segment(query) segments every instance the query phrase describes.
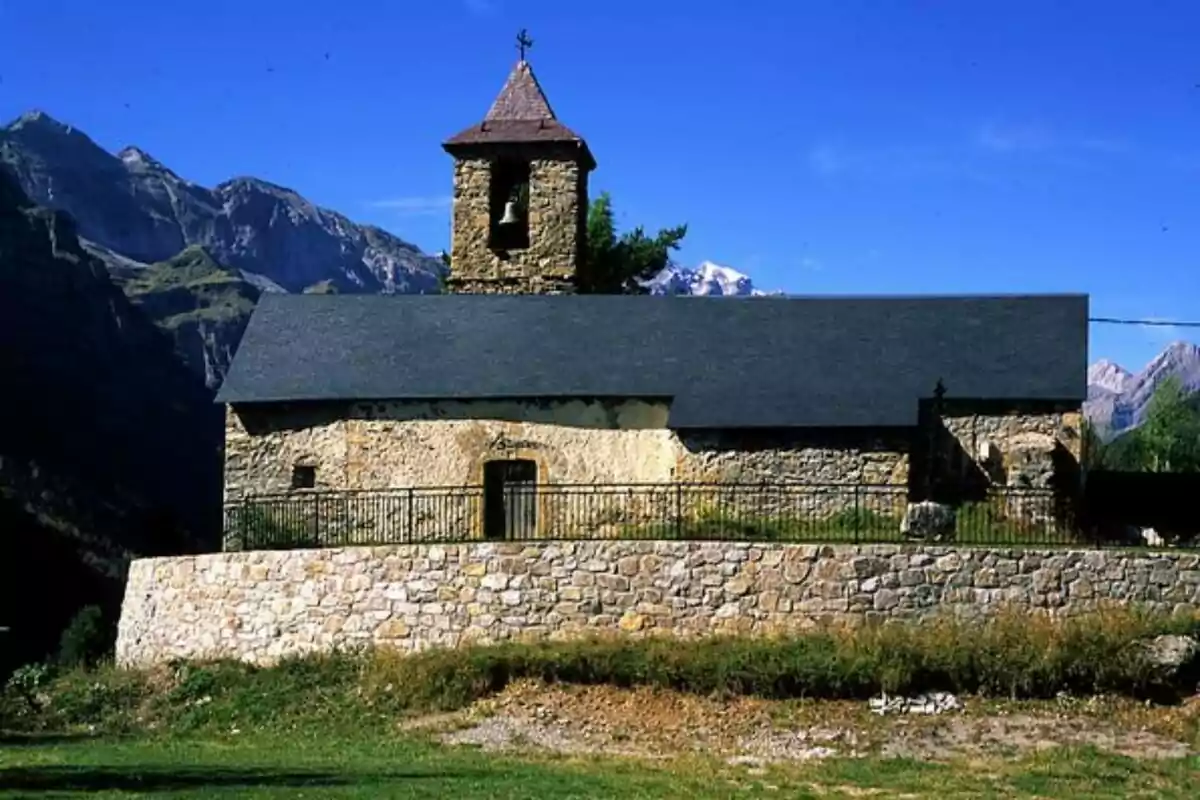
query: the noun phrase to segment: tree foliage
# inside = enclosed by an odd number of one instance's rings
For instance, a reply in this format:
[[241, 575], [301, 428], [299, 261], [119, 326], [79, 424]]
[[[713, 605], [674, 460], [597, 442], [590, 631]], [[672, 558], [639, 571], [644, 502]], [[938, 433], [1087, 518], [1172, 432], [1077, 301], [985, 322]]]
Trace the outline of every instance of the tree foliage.
[[687, 232], [687, 224], [661, 230], [653, 236], [648, 235], [641, 225], [618, 236], [611, 197], [608, 193], [603, 193], [590, 204], [587, 220], [587, 238], [586, 267], [580, 277], [579, 292], [593, 294], [616, 294], [645, 293], [642, 282], [654, 277], [667, 265], [671, 253], [679, 247]]
[[1108, 442], [1103, 442], [1090, 426], [1085, 432], [1089, 467], [1096, 469], [1163, 472], [1200, 472], [1200, 394], [1189, 394], [1178, 377], [1169, 377], [1159, 383], [1147, 407], [1146, 417], [1141, 426]]

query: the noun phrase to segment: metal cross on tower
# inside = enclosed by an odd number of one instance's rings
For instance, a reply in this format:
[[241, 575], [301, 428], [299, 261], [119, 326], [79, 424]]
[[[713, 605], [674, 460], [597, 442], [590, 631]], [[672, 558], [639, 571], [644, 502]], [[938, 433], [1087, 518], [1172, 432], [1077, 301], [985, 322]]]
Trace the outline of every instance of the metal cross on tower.
[[527, 51], [532, 48], [534, 41], [527, 35], [527, 30], [523, 28], [519, 32], [517, 38], [517, 44], [521, 61], [525, 61]]

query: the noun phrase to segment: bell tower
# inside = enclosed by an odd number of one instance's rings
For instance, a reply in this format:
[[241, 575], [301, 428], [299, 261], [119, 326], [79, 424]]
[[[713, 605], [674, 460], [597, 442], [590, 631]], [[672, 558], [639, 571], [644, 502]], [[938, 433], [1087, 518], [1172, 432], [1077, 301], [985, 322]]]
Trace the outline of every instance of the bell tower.
[[557, 294], [574, 292], [576, 274], [584, 265], [589, 172], [597, 165], [583, 139], [558, 121], [525, 56], [532, 43], [523, 29], [517, 39], [520, 58], [482, 122], [450, 138], [442, 146], [454, 159], [451, 264], [448, 288], [453, 293]]

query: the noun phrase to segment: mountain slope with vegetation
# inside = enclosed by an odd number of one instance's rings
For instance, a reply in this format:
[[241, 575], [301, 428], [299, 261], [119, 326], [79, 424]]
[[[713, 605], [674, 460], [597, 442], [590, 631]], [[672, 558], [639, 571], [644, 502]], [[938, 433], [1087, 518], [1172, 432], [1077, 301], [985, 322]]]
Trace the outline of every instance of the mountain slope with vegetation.
[[1, 594], [0, 623], [13, 629], [6, 640], [5, 659], [39, 646], [43, 632], [62, 630], [62, 615], [86, 602], [114, 603], [129, 555], [179, 552], [211, 547], [219, 535], [221, 415], [204, 383], [181, 363], [170, 340], [112, 282], [104, 266], [80, 246], [71, 217], [33, 204], [4, 169], [0, 168], [0, 369], [5, 388], [0, 403], [0, 584], [22, 588], [18, 597]]
[[1153, 395], [1164, 380], [1171, 378], [1178, 380], [1182, 389], [1188, 393], [1200, 391], [1200, 345], [1177, 340], [1169, 345], [1136, 374], [1109, 360], [1103, 358], [1088, 369], [1088, 399], [1084, 407], [1085, 414], [1101, 436], [1107, 440], [1135, 429], [1145, 421]]
[[173, 337], [176, 351], [188, 367], [204, 377], [206, 385], [215, 390], [225, 373], [262, 289], [247, 280], [240, 272], [221, 266], [201, 247], [191, 246], [172, 258], [123, 275], [113, 275], [114, 281], [143, 313]]
[[263, 291], [320, 291], [388, 293], [425, 293], [438, 291], [444, 269], [441, 261], [378, 227], [356, 224], [341, 214], [319, 207], [292, 190], [250, 177], [235, 178], [209, 189], [182, 178], [141, 149], [130, 146], [113, 155], [80, 131], [41, 112], [30, 112], [0, 129], [0, 167], [8, 167], [32, 202], [70, 215], [86, 252], [104, 264], [123, 290], [172, 337], [184, 362], [214, 390], [222, 379], [258, 295]]

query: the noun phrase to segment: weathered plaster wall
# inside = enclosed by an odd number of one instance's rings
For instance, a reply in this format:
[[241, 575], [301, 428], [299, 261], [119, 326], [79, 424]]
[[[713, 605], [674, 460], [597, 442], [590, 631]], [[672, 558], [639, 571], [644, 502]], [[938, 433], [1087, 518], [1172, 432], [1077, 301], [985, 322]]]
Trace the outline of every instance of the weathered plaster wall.
[[288, 492], [294, 463], [316, 465], [317, 488], [338, 489], [473, 486], [481, 485], [483, 464], [490, 459], [528, 458], [538, 463], [539, 483], [633, 483], [670, 481], [676, 460], [676, 438], [666, 427], [667, 411], [665, 404], [634, 400], [613, 402], [569, 400], [538, 402], [502, 402], [498, 401], [357, 403], [319, 408], [243, 408], [227, 412], [225, 489], [227, 501], [254, 494]]
[[455, 162], [450, 289], [462, 293], [523, 293], [550, 294], [572, 291], [572, 282], [580, 263], [584, 216], [587, 205], [587, 173], [578, 161], [568, 158], [540, 158], [530, 159], [530, 187], [528, 215], [530, 240], [528, 249], [508, 251], [506, 260], [489, 248], [490, 160], [482, 158], [463, 158]]
[[117, 660], [124, 665], [144, 665], [175, 658], [229, 657], [264, 663], [284, 655], [372, 643], [409, 650], [522, 637], [568, 636], [597, 631], [690, 636], [724, 632], [763, 634], [802, 629], [819, 621], [919, 618], [941, 613], [981, 616], [1005, 607], [1069, 614], [1091, 610], [1105, 603], [1141, 603], [1163, 611], [1200, 607], [1200, 554], [1111, 551], [1023, 551], [887, 545], [856, 547], [720, 543], [610, 541], [533, 544], [411, 545], [375, 548], [232, 553], [139, 560], [131, 565], [118, 633]]
[[907, 478], [907, 438], [897, 433], [889, 439], [873, 432], [834, 440], [814, 434], [783, 434], [748, 436], [678, 433], [667, 428], [668, 405], [646, 401], [541, 401], [537, 402], [495, 401], [358, 403], [320, 408], [245, 407], [227, 412], [225, 498], [232, 501], [247, 495], [289, 491], [293, 464], [315, 465], [318, 489], [479, 486], [484, 462], [492, 459], [527, 458], [537, 462], [540, 483], [569, 484], [596, 483], [614, 484], [686, 482], [803, 482], [904, 484]]

